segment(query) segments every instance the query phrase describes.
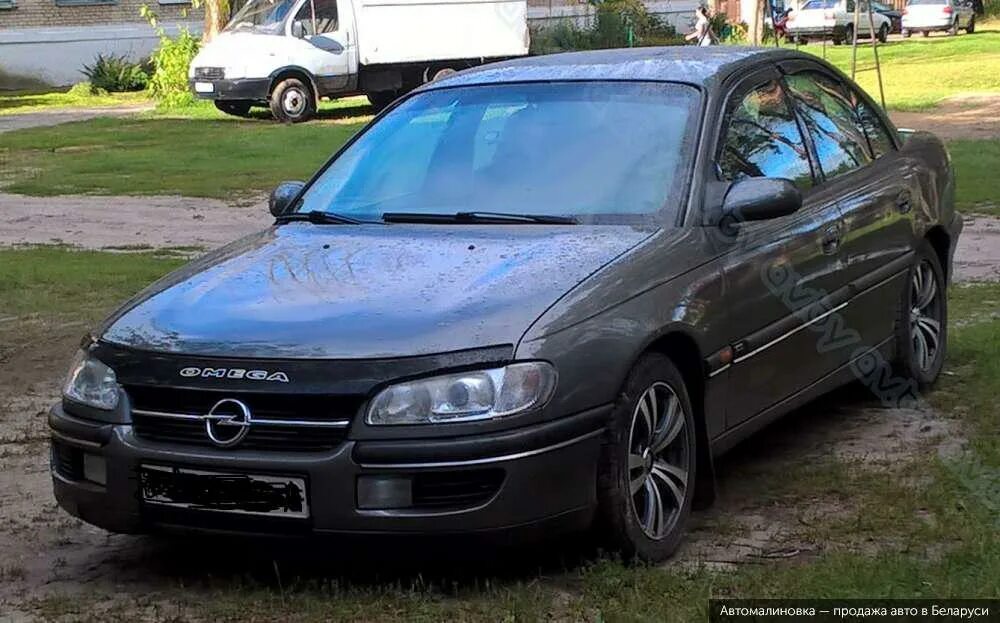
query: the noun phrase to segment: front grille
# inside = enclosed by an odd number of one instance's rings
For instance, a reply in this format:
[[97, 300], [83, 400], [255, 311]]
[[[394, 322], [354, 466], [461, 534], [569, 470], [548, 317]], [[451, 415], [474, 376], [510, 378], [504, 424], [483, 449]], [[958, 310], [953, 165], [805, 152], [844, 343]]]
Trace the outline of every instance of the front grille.
[[134, 432], [138, 437], [159, 442], [215, 447], [206, 432], [205, 422], [197, 418], [208, 413], [217, 402], [224, 399], [236, 399], [247, 405], [254, 421], [247, 436], [234, 448], [279, 451], [321, 451], [333, 448], [341, 443], [347, 433], [347, 426], [336, 427], [322, 426], [336, 421], [349, 422], [361, 406], [363, 398], [358, 396], [280, 394], [182, 389], [146, 386], [125, 386], [132, 403]]
[[476, 506], [489, 500], [499, 491], [505, 476], [503, 469], [485, 469], [472, 471], [420, 473], [414, 476], [412, 487], [412, 505], [417, 508], [456, 508]]
[[220, 67], [195, 67], [194, 72], [195, 78], [214, 80], [219, 80], [224, 79], [225, 75], [224, 68]]

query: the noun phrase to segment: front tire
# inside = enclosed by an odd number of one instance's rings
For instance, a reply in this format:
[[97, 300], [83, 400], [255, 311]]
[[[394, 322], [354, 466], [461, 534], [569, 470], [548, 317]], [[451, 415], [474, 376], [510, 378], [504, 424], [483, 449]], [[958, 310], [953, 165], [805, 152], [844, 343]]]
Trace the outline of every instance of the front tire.
[[271, 93], [269, 106], [275, 119], [287, 123], [297, 123], [307, 121], [316, 113], [315, 101], [309, 87], [297, 78], [288, 78], [278, 83]]
[[947, 346], [947, 302], [946, 283], [942, 266], [936, 252], [927, 241], [923, 241], [917, 250], [915, 261], [908, 274], [908, 280], [900, 302], [896, 325], [896, 368], [901, 377], [915, 379], [920, 389], [930, 387], [938, 378], [942, 369]]
[[657, 562], [668, 558], [679, 545], [688, 524], [696, 482], [697, 438], [690, 399], [681, 374], [669, 358], [658, 354], [647, 354], [638, 362], [630, 373], [621, 398], [615, 410], [608, 438], [602, 450], [598, 482], [599, 524], [603, 540], [627, 559]]

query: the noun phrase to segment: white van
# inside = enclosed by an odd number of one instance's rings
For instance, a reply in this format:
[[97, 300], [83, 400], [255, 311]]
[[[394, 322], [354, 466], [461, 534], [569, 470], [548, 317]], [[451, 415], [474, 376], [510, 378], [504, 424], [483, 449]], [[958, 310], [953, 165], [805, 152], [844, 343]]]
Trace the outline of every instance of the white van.
[[246, 115], [252, 105], [267, 105], [277, 119], [290, 122], [304, 121], [314, 115], [319, 98], [364, 93], [377, 109], [385, 106], [401, 94], [435, 78], [490, 61], [527, 55], [529, 44], [526, 0], [250, 0], [232, 19], [223, 32], [201, 50], [190, 65], [189, 76], [191, 87], [199, 97], [214, 100], [216, 107], [232, 115]]

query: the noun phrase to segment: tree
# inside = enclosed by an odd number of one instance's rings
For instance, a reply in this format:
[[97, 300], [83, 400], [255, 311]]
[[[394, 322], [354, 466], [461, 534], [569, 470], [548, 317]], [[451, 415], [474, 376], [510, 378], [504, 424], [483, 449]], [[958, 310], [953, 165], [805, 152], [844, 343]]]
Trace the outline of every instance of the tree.
[[748, 39], [750, 44], [757, 46], [762, 45], [764, 32], [764, 11], [766, 0], [754, 0], [753, 4], [754, 8], [752, 15], [746, 16], [745, 20], [748, 26]]
[[197, 8], [200, 6], [204, 6], [204, 25], [202, 37], [202, 42], [207, 43], [213, 39], [224, 27], [228, 21], [230, 16], [230, 4], [229, 0], [192, 0], [192, 7]]

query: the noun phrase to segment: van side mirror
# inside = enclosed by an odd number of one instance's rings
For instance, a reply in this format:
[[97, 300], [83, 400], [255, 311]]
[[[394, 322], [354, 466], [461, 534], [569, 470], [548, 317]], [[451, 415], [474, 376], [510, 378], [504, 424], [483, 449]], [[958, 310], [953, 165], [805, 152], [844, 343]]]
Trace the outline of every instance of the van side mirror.
[[794, 213], [802, 206], [802, 195], [798, 188], [789, 180], [781, 178], [748, 178], [735, 182], [730, 186], [723, 199], [721, 224], [726, 227], [732, 227], [741, 222], [773, 219]]
[[271, 193], [269, 199], [269, 209], [272, 216], [277, 217], [282, 216], [291, 206], [292, 201], [297, 197], [305, 185], [305, 183], [300, 181], [287, 181], [279, 184]]
[[305, 27], [304, 22], [297, 20], [293, 20], [291, 24], [291, 35], [296, 38], [304, 38], [306, 35], [306, 31]]

